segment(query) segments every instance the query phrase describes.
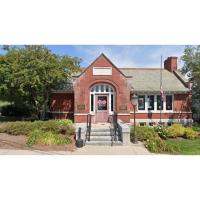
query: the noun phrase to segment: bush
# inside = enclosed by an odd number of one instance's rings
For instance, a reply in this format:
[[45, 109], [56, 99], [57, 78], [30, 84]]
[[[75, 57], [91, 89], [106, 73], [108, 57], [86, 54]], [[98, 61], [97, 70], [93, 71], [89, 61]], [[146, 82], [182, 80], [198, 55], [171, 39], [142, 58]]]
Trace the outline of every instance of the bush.
[[[153, 134], [154, 132], [153, 128], [146, 126], [140, 126], [142, 127], [137, 126], [136, 128], [138, 139], [139, 141], [143, 141], [147, 139], [149, 134]], [[131, 130], [131, 134], [130, 138], [131, 136], [131, 140], [133, 143], [134, 139], [134, 128], [132, 125]]]
[[58, 145], [67, 144], [71, 143], [71, 139], [66, 136], [61, 135], [51, 131], [45, 132], [44, 132], [40, 130], [33, 130], [35, 131], [31, 131], [28, 138], [27, 143], [28, 146], [31, 146], [35, 144], [50, 145]]
[[198, 137], [198, 133], [191, 128], [189, 127], [187, 128], [185, 128], [184, 135], [185, 138], [190, 139], [194, 139]]
[[167, 128], [160, 125], [159, 125], [155, 127], [154, 128], [155, 132], [157, 132], [159, 136], [163, 139], [167, 139], [168, 133], [168, 129]]
[[145, 143], [146, 148], [150, 151], [155, 153], [159, 153], [168, 152], [173, 153], [174, 151], [174, 149], [170, 147], [170, 146], [166, 144], [164, 140], [163, 140], [158, 136], [159, 135], [155, 133], [154, 135], [149, 135], [149, 136]]
[[75, 129], [71, 120], [51, 120], [47, 121], [41, 121], [27, 122], [23, 121], [11, 122], [4, 123], [2, 127], [0, 127], [0, 132], [2, 132], [14, 135], [27, 135], [32, 131], [36, 130], [40, 130], [44, 132], [46, 132], [51, 131], [60, 134], [70, 135], [74, 134], [75, 130]]
[[[150, 151], [155, 153], [170, 152], [174, 152], [174, 150], [170, 147], [160, 138], [158, 134], [155, 130], [154, 128], [145, 126], [147, 127], [138, 127], [136, 128], [137, 132], [138, 138], [139, 141], [143, 141], [146, 148]], [[134, 127], [131, 127], [131, 140], [133, 143], [134, 139]]]
[[26, 117], [31, 115], [30, 110], [28, 108], [24, 107], [22, 108], [24, 109], [19, 108], [14, 105], [10, 104], [12, 105], [6, 105], [1, 108], [1, 112], [2, 116], [15, 116], [19, 117], [23, 116]]
[[9, 122], [3, 123], [3, 124], [0, 128], [0, 132], [7, 133], [13, 135], [27, 135], [32, 128], [31, 127], [31, 122], [18, 121], [16, 122]]
[[184, 135], [185, 128], [180, 124], [174, 124], [168, 128], [167, 137], [173, 138], [185, 136]]

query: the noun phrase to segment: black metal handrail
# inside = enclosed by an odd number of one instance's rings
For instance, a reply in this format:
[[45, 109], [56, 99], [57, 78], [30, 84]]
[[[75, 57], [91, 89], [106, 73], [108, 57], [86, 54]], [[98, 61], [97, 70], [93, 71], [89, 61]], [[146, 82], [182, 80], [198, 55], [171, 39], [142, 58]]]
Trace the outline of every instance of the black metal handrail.
[[113, 146], [113, 142], [116, 141], [117, 141], [117, 135], [118, 129], [117, 118], [117, 114], [115, 111], [111, 117], [111, 122], [110, 120], [112, 127], [111, 136], [111, 140]]
[[86, 137], [86, 141], [90, 141], [91, 127], [91, 114], [88, 114], [87, 117], [87, 126]]

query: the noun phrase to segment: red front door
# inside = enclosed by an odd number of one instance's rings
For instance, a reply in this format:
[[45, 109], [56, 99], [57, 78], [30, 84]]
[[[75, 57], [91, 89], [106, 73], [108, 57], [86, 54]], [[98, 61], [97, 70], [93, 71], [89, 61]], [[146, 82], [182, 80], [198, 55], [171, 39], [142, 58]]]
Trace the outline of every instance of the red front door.
[[94, 120], [98, 123], [99, 122], [107, 122], [108, 120], [109, 113], [109, 109], [108, 105], [109, 105], [108, 99], [108, 95], [96, 95], [96, 117], [95, 115], [96, 120]]

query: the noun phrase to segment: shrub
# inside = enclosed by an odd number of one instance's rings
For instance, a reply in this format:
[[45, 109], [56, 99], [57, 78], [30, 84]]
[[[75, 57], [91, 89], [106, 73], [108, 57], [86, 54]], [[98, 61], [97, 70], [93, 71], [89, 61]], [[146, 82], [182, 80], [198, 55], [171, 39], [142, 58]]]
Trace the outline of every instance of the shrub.
[[159, 153], [168, 152], [173, 153], [174, 151], [174, 149], [168, 145], [167, 146], [166, 142], [159, 137], [158, 134], [155, 133], [154, 135], [149, 135], [149, 136], [145, 143], [146, 148], [150, 151], [155, 153]]
[[[146, 148], [150, 151], [155, 153], [170, 152], [174, 152], [172, 148], [167, 145], [159, 136], [157, 132], [156, 132], [154, 128], [150, 127], [138, 127], [136, 128], [137, 132], [138, 138], [139, 141], [143, 141]], [[133, 143], [134, 139], [134, 127], [131, 127], [131, 140]]]
[[30, 115], [30, 110], [28, 108], [24, 107], [22, 108], [24, 109], [19, 108], [14, 105], [10, 104], [12, 105], [6, 105], [1, 108], [1, 112], [2, 116], [18, 116], [16, 117], [23, 116], [30, 116], [31, 114]]
[[159, 136], [163, 139], [167, 139], [168, 133], [168, 129], [167, 128], [160, 125], [159, 125], [155, 127], [154, 128], [155, 132], [157, 132]]
[[189, 127], [187, 128], [185, 128], [184, 135], [185, 138], [190, 139], [194, 139], [198, 137], [198, 133], [191, 128]]
[[44, 132], [51, 131], [60, 134], [70, 135], [74, 134], [75, 130], [75, 129], [71, 120], [51, 120], [47, 121], [41, 121], [27, 122], [23, 121], [11, 122], [4, 123], [2, 127], [0, 127], [0, 132], [2, 132], [14, 135], [26, 135], [30, 133], [31, 131], [36, 130], [40, 130]]
[[[138, 139], [139, 141], [143, 141], [146, 140], [149, 134], [153, 134], [154, 132], [153, 128], [146, 126], [140, 126], [142, 127], [137, 126], [136, 128]], [[131, 130], [131, 140], [133, 143], [134, 139], [134, 128], [132, 125]]]
[[2, 127], [0, 127], [0, 132], [6, 133], [14, 135], [27, 135], [31, 129], [31, 122], [18, 121], [16, 122], [8, 122], [4, 123]]
[[33, 130], [35, 131], [31, 131], [28, 138], [27, 143], [28, 146], [31, 146], [35, 144], [52, 145], [58, 145], [67, 144], [71, 143], [71, 139], [66, 136], [61, 135], [51, 131], [45, 132], [44, 132], [40, 130]]
[[184, 136], [184, 134], [185, 128], [180, 124], [174, 124], [168, 128], [167, 137], [176, 138], [176, 137], [180, 137]]

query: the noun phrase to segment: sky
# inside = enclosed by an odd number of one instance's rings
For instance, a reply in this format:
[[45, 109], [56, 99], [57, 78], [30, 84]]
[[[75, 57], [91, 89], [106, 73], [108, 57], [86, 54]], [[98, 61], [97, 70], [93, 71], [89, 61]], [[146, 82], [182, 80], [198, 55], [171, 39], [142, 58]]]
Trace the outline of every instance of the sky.
[[[178, 65], [180, 68], [183, 64], [180, 59], [180, 57], [183, 53], [185, 45], [44, 45], [47, 47], [53, 52], [57, 54], [64, 55], [68, 55], [74, 57], [80, 57], [82, 60], [81, 67], [86, 67], [93, 61], [102, 53], [103, 53], [118, 67], [127, 67], [156, 68], [160, 67], [161, 57], [162, 54], [163, 60], [170, 56], [178, 56]], [[0, 54], [4, 53], [2, 49], [1, 50], [2, 45], [0, 45]], [[23, 45], [16, 45], [20, 48]]]

